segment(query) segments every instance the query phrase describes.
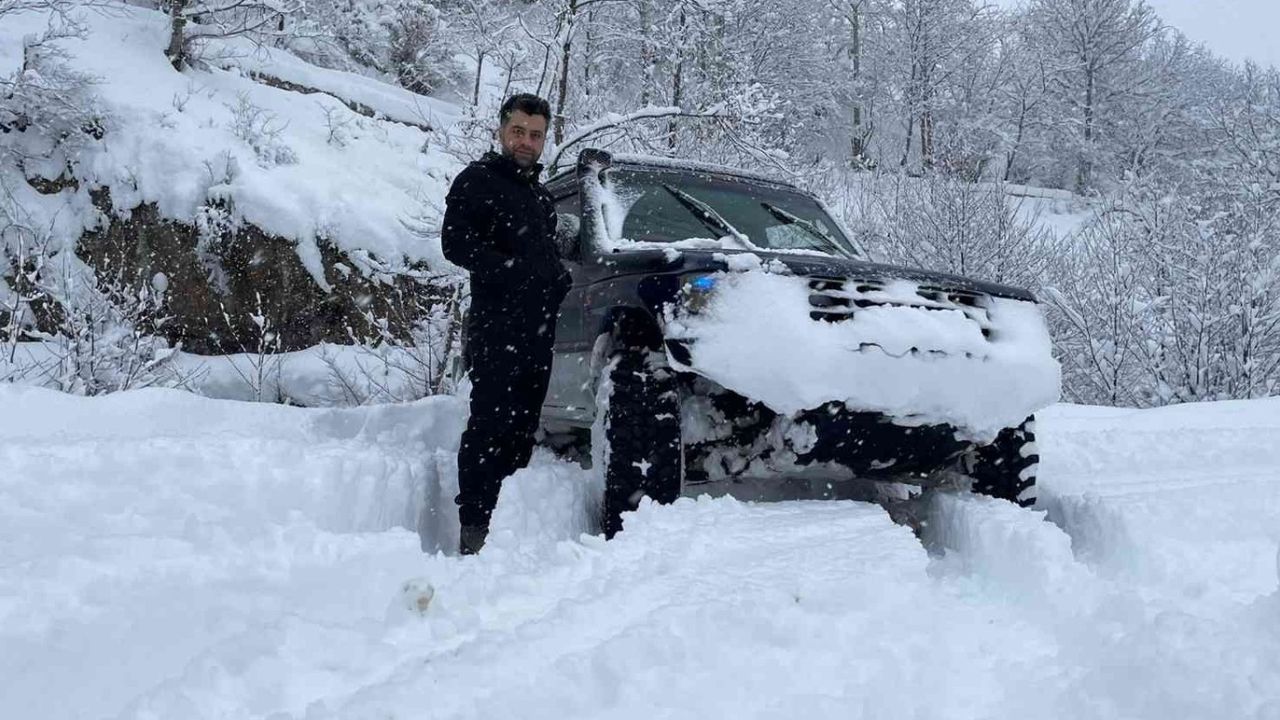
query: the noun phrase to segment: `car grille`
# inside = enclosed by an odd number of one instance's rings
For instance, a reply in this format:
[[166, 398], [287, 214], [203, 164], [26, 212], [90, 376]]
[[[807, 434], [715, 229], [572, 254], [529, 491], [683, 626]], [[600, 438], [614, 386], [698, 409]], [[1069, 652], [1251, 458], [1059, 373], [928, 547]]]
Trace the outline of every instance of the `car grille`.
[[814, 321], [837, 322], [850, 318], [860, 309], [885, 306], [894, 307], [914, 307], [932, 311], [959, 311], [979, 326], [984, 337], [991, 338], [992, 324], [986, 308], [987, 296], [982, 293], [924, 285], [916, 286], [912, 295], [908, 295], [897, 288], [890, 290], [887, 284], [882, 282], [836, 278], [809, 278], [811, 317]]

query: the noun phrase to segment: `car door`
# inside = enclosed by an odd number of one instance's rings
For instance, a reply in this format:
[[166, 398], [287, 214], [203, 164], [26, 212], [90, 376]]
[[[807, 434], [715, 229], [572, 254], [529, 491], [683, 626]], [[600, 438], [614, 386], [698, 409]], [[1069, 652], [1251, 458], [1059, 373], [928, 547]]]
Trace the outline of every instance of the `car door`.
[[577, 187], [555, 195], [557, 218], [557, 238], [561, 245], [561, 253], [573, 279], [573, 284], [561, 305], [558, 319], [550, 383], [543, 411], [544, 418], [571, 422], [576, 424], [590, 421], [594, 413], [594, 399], [590, 374], [591, 353], [593, 338], [587, 338], [584, 313], [584, 302], [587, 278], [578, 250], [581, 246], [581, 217], [580, 198]]

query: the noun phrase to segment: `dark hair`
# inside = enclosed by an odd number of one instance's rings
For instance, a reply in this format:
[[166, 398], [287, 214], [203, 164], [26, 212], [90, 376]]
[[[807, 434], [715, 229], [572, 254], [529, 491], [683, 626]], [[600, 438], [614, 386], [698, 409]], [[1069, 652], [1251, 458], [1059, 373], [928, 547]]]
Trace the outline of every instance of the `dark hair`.
[[518, 110], [530, 115], [540, 115], [547, 119], [548, 126], [551, 121], [551, 112], [549, 104], [546, 100], [536, 95], [527, 93], [521, 93], [509, 97], [503, 104], [500, 111], [500, 125], [505, 126], [514, 112]]

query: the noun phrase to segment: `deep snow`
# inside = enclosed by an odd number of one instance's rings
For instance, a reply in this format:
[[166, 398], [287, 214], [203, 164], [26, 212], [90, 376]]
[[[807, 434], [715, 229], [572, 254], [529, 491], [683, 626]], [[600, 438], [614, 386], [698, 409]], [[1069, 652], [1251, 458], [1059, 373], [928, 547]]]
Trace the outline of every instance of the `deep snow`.
[[312, 410], [211, 400], [159, 389], [88, 399], [7, 386], [0, 394], [0, 718], [352, 718], [551, 717], [1280, 718], [1280, 466], [1280, 399], [1138, 411], [1056, 406], [1040, 422], [1043, 513], [967, 496], [943, 496], [934, 503], [924, 545], [874, 506], [846, 502], [743, 503], [725, 497], [642, 507], [612, 543], [588, 535], [591, 474], [541, 455], [503, 489], [490, 545], [474, 559], [430, 552], [455, 543], [453, 454], [465, 409], [454, 399], [354, 410]]

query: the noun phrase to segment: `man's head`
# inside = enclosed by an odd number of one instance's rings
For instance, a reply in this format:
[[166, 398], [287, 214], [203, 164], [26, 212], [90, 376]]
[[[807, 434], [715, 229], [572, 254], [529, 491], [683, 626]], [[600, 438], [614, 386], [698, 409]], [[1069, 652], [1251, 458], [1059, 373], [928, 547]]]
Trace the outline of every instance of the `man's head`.
[[505, 101], [500, 112], [500, 126], [498, 132], [498, 139], [502, 149], [502, 154], [511, 158], [522, 168], [530, 168], [539, 161], [544, 148], [547, 130], [551, 117], [550, 107], [547, 101], [535, 95], [529, 94], [517, 94]]

